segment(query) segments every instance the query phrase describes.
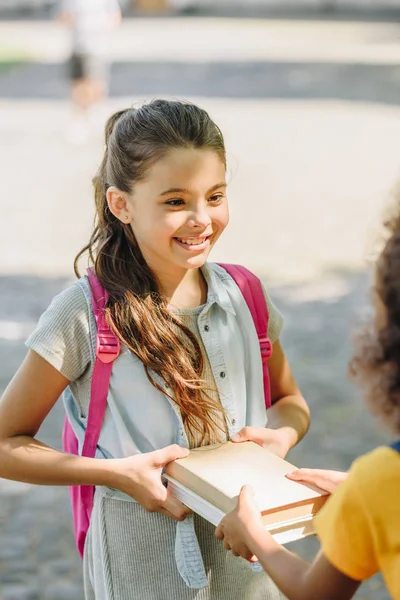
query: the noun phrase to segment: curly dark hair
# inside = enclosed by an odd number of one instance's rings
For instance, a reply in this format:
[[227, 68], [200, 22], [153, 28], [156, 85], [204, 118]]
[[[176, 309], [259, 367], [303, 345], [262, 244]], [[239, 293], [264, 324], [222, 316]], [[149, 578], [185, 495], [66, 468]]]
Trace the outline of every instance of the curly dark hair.
[[387, 426], [396, 433], [400, 433], [400, 193], [397, 202], [385, 224], [388, 236], [376, 262], [375, 271], [375, 279], [372, 292], [375, 309], [375, 315], [370, 324], [356, 336], [356, 349], [349, 367], [350, 376], [357, 380], [363, 390], [365, 398], [373, 413], [380, 415]]

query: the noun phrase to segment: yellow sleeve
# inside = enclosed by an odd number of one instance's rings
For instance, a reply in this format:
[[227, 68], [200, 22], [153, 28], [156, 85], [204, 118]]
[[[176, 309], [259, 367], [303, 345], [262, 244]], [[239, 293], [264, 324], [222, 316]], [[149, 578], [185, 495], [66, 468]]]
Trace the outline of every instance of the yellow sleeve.
[[323, 552], [331, 564], [338, 570], [354, 580], [361, 581], [367, 579], [379, 571], [375, 555], [371, 520], [367, 510], [363, 492], [367, 487], [364, 480], [368, 475], [364, 468], [358, 468], [363, 466], [362, 460], [356, 461], [349, 474], [348, 479], [339, 486], [337, 490], [330, 498], [315, 519], [315, 530], [320, 540]]

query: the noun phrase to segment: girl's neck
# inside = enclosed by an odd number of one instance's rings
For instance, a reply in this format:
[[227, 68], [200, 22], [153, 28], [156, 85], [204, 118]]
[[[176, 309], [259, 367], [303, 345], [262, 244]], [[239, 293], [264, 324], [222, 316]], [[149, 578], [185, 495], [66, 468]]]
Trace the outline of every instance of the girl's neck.
[[164, 272], [161, 276], [157, 274], [163, 296], [165, 297], [168, 303], [178, 308], [189, 308], [198, 306], [205, 303], [207, 299], [207, 284], [199, 268], [185, 270], [180, 274], [168, 275]]

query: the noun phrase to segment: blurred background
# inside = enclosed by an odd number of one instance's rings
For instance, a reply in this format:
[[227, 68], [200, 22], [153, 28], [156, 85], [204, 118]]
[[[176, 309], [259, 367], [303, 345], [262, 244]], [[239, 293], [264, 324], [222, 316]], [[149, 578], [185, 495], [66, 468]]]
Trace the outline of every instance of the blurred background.
[[[213, 254], [213, 259], [244, 264], [260, 275], [286, 319], [282, 343], [313, 414], [310, 433], [288, 458], [298, 466], [347, 469], [354, 458], [385, 440], [385, 433], [366, 411], [359, 394], [345, 379], [353, 330], [369, 309], [370, 263], [379, 245], [381, 219], [400, 171], [400, 0], [134, 0], [121, 2], [122, 22], [110, 32], [106, 54], [110, 67], [108, 94], [81, 119], [71, 102], [70, 59], [74, 45], [69, 21], [59, 18], [60, 6], [56, 0], [0, 0], [0, 143], [2, 232], [0, 238], [0, 388], [2, 392], [25, 355], [24, 341], [52, 297], [73, 280], [72, 260], [89, 236], [93, 218], [91, 179], [102, 157], [104, 121], [112, 111], [159, 96], [191, 99], [207, 109], [222, 129], [228, 149], [231, 223]], [[74, 548], [69, 501], [66, 489], [36, 487], [0, 480], [0, 600], [62, 600], [83, 598], [81, 562]], [[57, 404], [39, 434], [49, 444], [60, 447], [63, 408]], [[389, 598], [378, 576], [361, 586], [356, 598], [382, 600]], [[292, 545], [304, 556], [311, 559], [319, 546], [314, 538]]]

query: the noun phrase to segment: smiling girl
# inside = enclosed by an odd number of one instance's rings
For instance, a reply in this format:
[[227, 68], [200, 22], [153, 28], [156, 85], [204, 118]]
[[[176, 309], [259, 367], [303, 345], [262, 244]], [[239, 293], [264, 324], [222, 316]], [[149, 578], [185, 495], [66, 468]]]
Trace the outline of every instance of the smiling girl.
[[238, 286], [222, 267], [205, 261], [229, 221], [226, 188], [226, 160], [223, 136], [206, 112], [189, 103], [157, 100], [138, 108], [119, 111], [106, 124], [106, 152], [94, 182], [97, 220], [91, 239], [76, 259], [88, 250], [98, 280], [109, 294], [105, 319], [121, 341], [121, 352], [113, 364], [106, 410], [95, 458], [67, 455], [47, 446], [34, 438], [42, 422], [62, 392], [68, 418], [81, 444], [85, 433], [95, 355], [96, 324], [91, 307], [90, 284], [85, 275], [55, 298], [27, 342], [27, 357], [5, 392], [0, 407], [0, 477], [46, 485], [96, 485], [95, 501], [84, 552], [85, 599], [148, 600], [254, 600], [283, 598], [266, 573], [254, 572], [247, 561], [234, 559], [215, 538], [213, 526], [190, 512], [164, 488], [161, 477], [165, 463], [188, 454], [188, 448], [230, 439], [253, 440], [282, 456], [307, 432], [309, 410], [295, 382], [279, 342], [282, 318], [267, 296], [270, 317], [268, 334], [273, 344], [273, 355], [269, 362], [272, 408], [265, 410], [259, 343], [253, 320]]

